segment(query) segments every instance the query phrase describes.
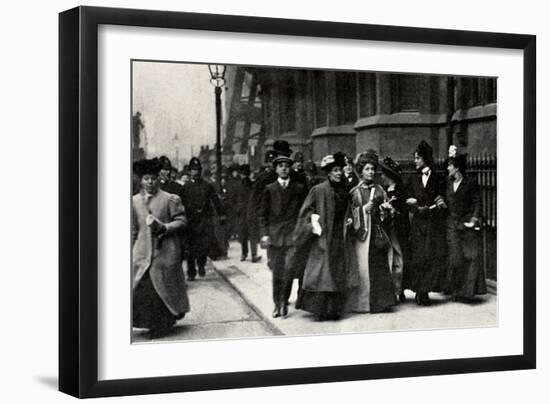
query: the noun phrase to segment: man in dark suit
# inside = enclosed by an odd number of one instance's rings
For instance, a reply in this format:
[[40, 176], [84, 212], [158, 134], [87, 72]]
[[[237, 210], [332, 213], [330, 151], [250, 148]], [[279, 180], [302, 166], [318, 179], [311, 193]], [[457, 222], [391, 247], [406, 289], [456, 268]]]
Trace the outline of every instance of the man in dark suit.
[[[276, 140], [273, 144], [273, 150], [266, 151], [265, 158], [266, 167], [264, 171], [260, 173], [257, 179], [254, 183], [250, 196], [248, 209], [249, 223], [253, 231], [259, 232], [259, 218], [257, 217], [257, 213], [261, 208], [261, 200], [263, 192], [267, 186], [277, 180], [278, 176], [272, 163], [275, 157], [280, 155], [290, 157], [292, 153], [288, 142], [281, 140]], [[267, 253], [267, 264], [271, 269], [271, 258], [270, 251], [268, 248]], [[292, 177], [292, 169], [290, 174]]]
[[228, 240], [238, 234], [238, 221], [239, 219], [236, 210], [238, 196], [237, 196], [241, 181], [239, 174], [239, 165], [236, 163], [229, 165], [228, 174], [226, 182], [226, 227], [228, 234]]
[[291, 178], [290, 173], [292, 162], [289, 156], [279, 155], [272, 161], [277, 177], [276, 181], [266, 186], [262, 195], [259, 216], [261, 240], [262, 246], [267, 246], [270, 256], [273, 281], [273, 298], [275, 306], [272, 317], [286, 316], [288, 312], [288, 301], [291, 291], [293, 279], [292, 269], [289, 264], [292, 249], [294, 245], [293, 234], [301, 206], [307, 195], [307, 189], [305, 185]]
[[348, 190], [350, 190], [357, 186], [359, 182], [359, 179], [355, 173], [355, 168], [353, 164], [353, 162], [350, 158], [346, 156], [345, 159], [346, 164], [343, 169], [344, 172], [342, 180], [346, 185]]
[[445, 180], [435, 172], [432, 168], [434, 162], [432, 148], [428, 143], [422, 140], [414, 152], [414, 160], [418, 175], [412, 178], [406, 202], [413, 214], [411, 222], [411, 241], [412, 255], [411, 259], [410, 288], [416, 292], [415, 300], [418, 305], [425, 306], [430, 305], [429, 292], [438, 290], [441, 282], [441, 277], [445, 270], [446, 258], [445, 226], [446, 206], [443, 198], [445, 193]]
[[251, 258], [252, 262], [257, 262], [261, 260], [261, 256], [258, 256], [257, 251], [259, 239], [257, 228], [249, 223], [248, 207], [248, 203], [253, 186], [253, 184], [249, 177], [250, 177], [250, 167], [247, 163], [239, 167], [239, 174], [241, 178], [235, 189], [236, 194], [235, 198], [236, 218], [236, 226], [241, 246], [241, 261], [245, 261], [248, 255], [248, 244], [250, 241]]

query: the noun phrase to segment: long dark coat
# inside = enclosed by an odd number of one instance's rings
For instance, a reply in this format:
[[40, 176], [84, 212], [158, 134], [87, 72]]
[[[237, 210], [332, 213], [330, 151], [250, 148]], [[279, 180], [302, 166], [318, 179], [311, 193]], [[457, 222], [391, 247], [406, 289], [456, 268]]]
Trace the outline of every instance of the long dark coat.
[[241, 183], [241, 179], [230, 176], [227, 180], [226, 189], [226, 193], [225, 204], [226, 226], [230, 236], [238, 232], [238, 222], [239, 218], [238, 213], [236, 209], [239, 189]]
[[391, 204], [395, 210], [394, 216], [392, 222], [392, 226], [400, 246], [403, 262], [403, 272], [402, 289], [408, 288], [411, 283], [409, 270], [411, 249], [410, 246], [410, 229], [409, 208], [406, 203], [407, 196], [407, 192], [403, 183], [402, 182], [398, 182], [393, 190], [387, 190], [387, 197], [391, 200]]
[[[189, 304], [186, 289], [186, 284], [182, 267], [182, 251], [178, 236], [186, 225], [186, 218], [184, 208], [179, 197], [160, 190], [147, 201], [144, 193], [140, 192], [132, 197], [132, 232], [133, 246], [132, 253], [133, 275], [134, 275], [133, 284], [134, 291], [144, 276], [148, 271], [153, 286], [156, 292], [173, 315], [177, 316], [189, 311]], [[166, 226], [166, 231], [160, 239], [153, 235], [146, 223], [146, 218], [150, 213]]]
[[[320, 292], [343, 292], [357, 286], [359, 281], [357, 261], [352, 241], [347, 235], [347, 227], [343, 224], [341, 228], [333, 228], [334, 222], [334, 192], [328, 180], [313, 187], [310, 191], [302, 206], [294, 234], [296, 245], [295, 265], [298, 272], [303, 265], [303, 280], [302, 287], [305, 291]], [[345, 273], [339, 275], [340, 279], [335, 279], [331, 273], [329, 248], [333, 232], [343, 232], [345, 253], [342, 258], [345, 263]], [[314, 213], [318, 214], [322, 232], [321, 236], [312, 234], [311, 215]]]
[[447, 217], [448, 268], [447, 283], [449, 290], [456, 296], [470, 298], [477, 294], [483, 294], [487, 293], [485, 277], [481, 263], [480, 256], [481, 247], [479, 231], [465, 227], [464, 223], [470, 222], [472, 218], [480, 219], [481, 199], [478, 184], [472, 178], [464, 177], [455, 193], [453, 186], [453, 182], [449, 181], [447, 185], [447, 201], [449, 213]]
[[160, 187], [162, 190], [168, 193], [177, 195], [181, 198], [183, 198], [182, 191], [183, 193], [183, 186], [176, 182], [172, 181], [163, 181], [165, 182], [161, 182]]
[[249, 223], [248, 206], [250, 198], [253, 188], [253, 182], [247, 177], [242, 179], [235, 187], [235, 200], [236, 218], [236, 222], [237, 232], [240, 234], [246, 231], [249, 227]]
[[183, 187], [183, 204], [185, 207], [188, 219], [187, 242], [191, 256], [203, 256], [208, 254], [212, 243], [215, 239], [214, 226], [214, 220], [218, 213], [222, 211], [222, 207], [213, 185], [200, 178], [195, 181], [189, 181]]
[[407, 276], [410, 280], [409, 288], [418, 293], [441, 290], [446, 267], [446, 259], [445, 218], [447, 213], [445, 209], [434, 207], [437, 195], [445, 197], [445, 184], [443, 178], [432, 170], [425, 188], [422, 182], [422, 173], [412, 178], [408, 193], [408, 198], [416, 198], [418, 203], [416, 207], [411, 209], [413, 215], [411, 221], [411, 259], [410, 272]]

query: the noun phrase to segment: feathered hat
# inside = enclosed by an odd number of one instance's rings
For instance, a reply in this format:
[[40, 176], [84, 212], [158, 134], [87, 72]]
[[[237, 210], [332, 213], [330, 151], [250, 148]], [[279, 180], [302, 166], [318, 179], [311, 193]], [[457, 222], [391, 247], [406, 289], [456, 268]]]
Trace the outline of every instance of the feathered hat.
[[458, 154], [458, 150], [456, 146], [452, 145], [449, 148], [449, 155], [446, 161], [446, 166], [451, 164], [459, 170], [463, 175], [466, 173], [467, 161], [467, 154]]
[[346, 165], [345, 158], [345, 154], [341, 152], [337, 152], [332, 155], [328, 155], [324, 157], [323, 158], [321, 162], [321, 169], [322, 169], [327, 172], [331, 170], [333, 167], [337, 166], [342, 168]]
[[401, 173], [402, 171], [400, 165], [390, 157], [386, 156], [382, 162], [380, 162], [380, 166], [384, 172], [386, 174], [394, 179], [394, 180], [399, 181], [401, 178]]

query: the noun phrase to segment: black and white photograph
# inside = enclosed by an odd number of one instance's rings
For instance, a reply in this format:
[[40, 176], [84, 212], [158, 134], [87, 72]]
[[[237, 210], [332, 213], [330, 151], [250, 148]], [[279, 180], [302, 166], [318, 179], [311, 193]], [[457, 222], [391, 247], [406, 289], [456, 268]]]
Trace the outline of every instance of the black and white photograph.
[[550, 184], [546, 166], [549, 144], [550, 26], [543, 1], [508, 2], [465, 0], [446, 5], [436, 0], [377, 2], [222, 1], [112, 0], [41, 2], [7, 2], [4, 24], [2, 91], [3, 234], [2, 345], [3, 403], [67, 404], [83, 398], [118, 404], [293, 403], [386, 402], [463, 404], [520, 402], [545, 395], [550, 375], [549, 322], [550, 285]]
[[497, 77], [423, 73], [337, 70], [283, 66], [205, 64], [188, 61], [142, 60], [131, 60], [131, 134], [131, 207], [131, 342], [137, 344], [164, 342], [322, 335], [490, 327], [498, 327], [497, 204]]

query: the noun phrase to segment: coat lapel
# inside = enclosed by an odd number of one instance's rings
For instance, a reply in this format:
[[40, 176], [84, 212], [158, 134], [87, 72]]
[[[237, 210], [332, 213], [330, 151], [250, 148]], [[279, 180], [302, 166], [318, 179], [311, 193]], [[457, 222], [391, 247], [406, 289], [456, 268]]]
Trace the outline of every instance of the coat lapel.
[[271, 194], [271, 207], [276, 215], [278, 215], [282, 209], [282, 200], [281, 196], [282, 192], [282, 187], [278, 182], [277, 180], [276, 186]]

